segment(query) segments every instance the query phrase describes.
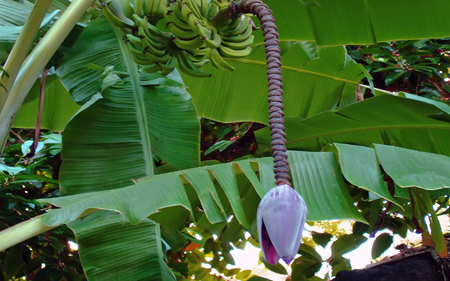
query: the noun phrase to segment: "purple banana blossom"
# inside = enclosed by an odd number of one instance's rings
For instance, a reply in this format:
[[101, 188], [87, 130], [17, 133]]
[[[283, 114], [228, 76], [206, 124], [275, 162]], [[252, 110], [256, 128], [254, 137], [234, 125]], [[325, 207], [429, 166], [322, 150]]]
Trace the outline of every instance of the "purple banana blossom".
[[288, 266], [293, 259], [298, 251], [301, 242], [302, 234], [307, 214], [307, 208], [303, 198], [292, 188], [288, 185], [280, 185], [270, 190], [263, 198], [259, 205], [257, 213], [257, 224], [259, 240], [264, 257], [269, 264], [277, 264], [281, 257]]

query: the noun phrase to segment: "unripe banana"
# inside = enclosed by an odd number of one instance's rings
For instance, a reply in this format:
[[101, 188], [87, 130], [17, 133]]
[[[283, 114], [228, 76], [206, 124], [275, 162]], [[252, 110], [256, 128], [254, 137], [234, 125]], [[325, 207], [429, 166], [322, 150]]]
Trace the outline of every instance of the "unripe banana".
[[252, 48], [250, 47], [244, 48], [246, 49], [238, 50], [232, 49], [221, 45], [218, 49], [220, 54], [222, 57], [239, 58], [247, 56], [251, 52]]
[[210, 54], [210, 58], [213, 65], [224, 70], [226, 70], [233, 71], [235, 68], [226, 62], [216, 49], [211, 49]]
[[187, 39], [175, 38], [173, 41], [178, 47], [184, 50], [192, 50], [200, 47], [204, 45], [204, 41], [197, 35], [195, 38]]
[[240, 50], [245, 49], [253, 44], [254, 37], [252, 34], [251, 36], [246, 39], [246, 40], [239, 42], [234, 42], [231, 40], [225, 40], [229, 38], [228, 37], [222, 38], [221, 46], [222, 45], [231, 49]]
[[195, 0], [186, 0], [185, 3], [190, 10], [195, 16], [195, 17], [199, 18], [199, 19], [203, 17], [198, 5]]
[[250, 18], [248, 17], [244, 17], [236, 28], [232, 29], [231, 29], [235, 24], [232, 25], [222, 29], [222, 32], [223, 36], [236, 36], [241, 34], [245, 32], [247, 29], [249, 25], [249, 22]]
[[161, 75], [165, 75], [163, 76], [170, 74], [176, 67], [178, 63], [178, 60], [176, 56], [172, 56], [169, 61], [165, 64], [159, 64], [159, 66], [161, 69]]
[[141, 17], [145, 16], [144, 15], [144, 4], [145, 4], [144, 0], [134, 0], [134, 8], [135, 14]]
[[143, 51], [144, 56], [148, 58], [149, 60], [154, 62], [157, 63], [166, 63], [170, 58], [170, 54], [164, 52], [164, 54], [163, 56], [155, 55], [152, 53], [152, 48], [146, 38], [141, 38], [142, 46], [144, 50]]
[[[109, 5], [105, 3], [102, 3], [102, 9], [103, 13], [108, 20], [113, 24], [118, 27], [125, 28], [132, 28], [134, 25], [133, 21], [132, 21], [127, 18], [122, 14], [121, 16], [119, 12], [114, 13], [110, 10]], [[112, 6], [113, 1], [109, 2]], [[120, 16], [121, 18], [117, 17]]]
[[161, 69], [158, 64], [153, 63], [152, 64], [146, 65], [141, 65], [141, 68], [144, 72], [149, 73], [154, 73], [161, 70]]
[[196, 77], [209, 77], [212, 75], [210, 74], [202, 72], [202, 71], [189, 59], [184, 51], [177, 53], [178, 61], [178, 66], [181, 71], [191, 76]]
[[187, 40], [198, 36], [199, 35], [195, 32], [191, 30], [186, 31], [179, 28], [179, 26], [173, 22], [169, 22], [168, 26], [171, 32], [172, 33], [178, 38]]
[[147, 16], [151, 16], [152, 14], [152, 7], [154, 2], [159, 2], [159, 0], [145, 0], [144, 9], [144, 15]]
[[145, 38], [141, 38], [141, 40], [145, 40], [147, 44], [142, 46], [145, 48], [144, 51], [149, 52], [154, 55], [157, 56], [164, 56], [166, 53], [164, 44], [162, 43], [155, 42], [152, 38], [147, 36], [142, 27], [139, 27], [138, 35]]

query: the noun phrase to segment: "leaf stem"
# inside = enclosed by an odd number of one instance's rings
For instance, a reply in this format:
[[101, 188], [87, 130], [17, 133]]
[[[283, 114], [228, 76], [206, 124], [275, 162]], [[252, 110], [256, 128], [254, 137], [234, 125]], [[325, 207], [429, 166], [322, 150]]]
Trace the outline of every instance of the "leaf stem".
[[0, 146], [2, 150], [7, 139], [9, 131], [13, 122], [15, 116], [35, 81], [46, 65], [81, 17], [95, 0], [74, 0], [35, 48], [24, 63], [18, 74], [17, 78], [12, 87], [0, 116]]
[[0, 232], [0, 251], [4, 251], [6, 249], [35, 236], [52, 229], [58, 226], [52, 226], [50, 227], [43, 224], [41, 220], [42, 216], [38, 216], [28, 220], [20, 223]]
[[0, 84], [3, 84], [4, 88], [0, 87], [0, 110], [2, 109], [7, 99], [10, 90], [28, 53], [28, 51], [31, 47], [34, 39], [39, 30], [41, 22], [44, 18], [52, 0], [38, 0], [35, 5], [29, 17], [25, 23], [22, 30], [7, 59], [3, 68], [9, 75], [9, 77], [0, 75]]

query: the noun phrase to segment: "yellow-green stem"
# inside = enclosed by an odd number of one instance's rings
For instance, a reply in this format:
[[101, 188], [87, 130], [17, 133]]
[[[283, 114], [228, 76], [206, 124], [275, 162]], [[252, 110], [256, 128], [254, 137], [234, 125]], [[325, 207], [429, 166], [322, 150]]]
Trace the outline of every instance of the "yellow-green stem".
[[[15, 245], [35, 236], [60, 226], [61, 224], [58, 225], [48, 226], [41, 222], [41, 218], [46, 215], [44, 214], [20, 223], [4, 230], [0, 232], [0, 252], [5, 250]], [[99, 211], [99, 209], [86, 209], [78, 218], [82, 218]]]
[[0, 81], [4, 86], [5, 88], [0, 87], [0, 111], [1, 111], [7, 99], [10, 90], [28, 53], [28, 51], [31, 47], [32, 43], [38, 32], [41, 23], [52, 1], [50, 0], [38, 0], [35, 5], [29, 17], [25, 23], [22, 30], [9, 55], [3, 67], [5, 71], [9, 74], [9, 77], [3, 76]]
[[424, 206], [431, 217], [430, 221], [431, 235], [435, 250], [441, 258], [448, 257], [448, 252], [444, 237], [442, 231], [441, 226], [436, 213], [433, 208], [433, 202], [432, 202], [428, 192], [422, 189], [418, 189], [421, 198], [424, 203]]
[[0, 252], [8, 248], [26, 240], [47, 231], [57, 227], [58, 226], [54, 226], [50, 227], [45, 225], [41, 222], [41, 216], [39, 216], [26, 221], [25, 221], [7, 229], [0, 232]]
[[89, 7], [93, 4], [94, 0], [74, 0], [35, 48], [23, 65], [19, 72], [16, 80], [13, 85], [3, 108], [0, 114], [0, 147], [3, 147], [7, 139], [12, 123], [17, 112], [20, 108], [29, 91], [43, 69], [73, 28], [77, 22]]

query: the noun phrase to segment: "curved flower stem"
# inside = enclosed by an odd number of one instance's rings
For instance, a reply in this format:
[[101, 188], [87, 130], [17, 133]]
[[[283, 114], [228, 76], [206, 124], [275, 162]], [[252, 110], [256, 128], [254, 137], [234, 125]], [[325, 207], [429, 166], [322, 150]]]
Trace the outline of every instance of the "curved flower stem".
[[269, 123], [271, 134], [272, 153], [274, 160], [274, 169], [276, 185], [281, 185], [286, 184], [291, 186], [290, 181], [288, 162], [287, 159], [284, 120], [282, 91], [281, 60], [277, 29], [275, 23], [275, 19], [269, 7], [260, 0], [243, 0], [239, 2], [231, 2], [229, 8], [230, 14], [230, 18], [235, 18], [239, 15], [245, 13], [250, 13], [257, 16], [261, 24], [261, 28], [264, 36], [267, 67], [267, 75], [269, 91], [268, 93], [269, 109]]

